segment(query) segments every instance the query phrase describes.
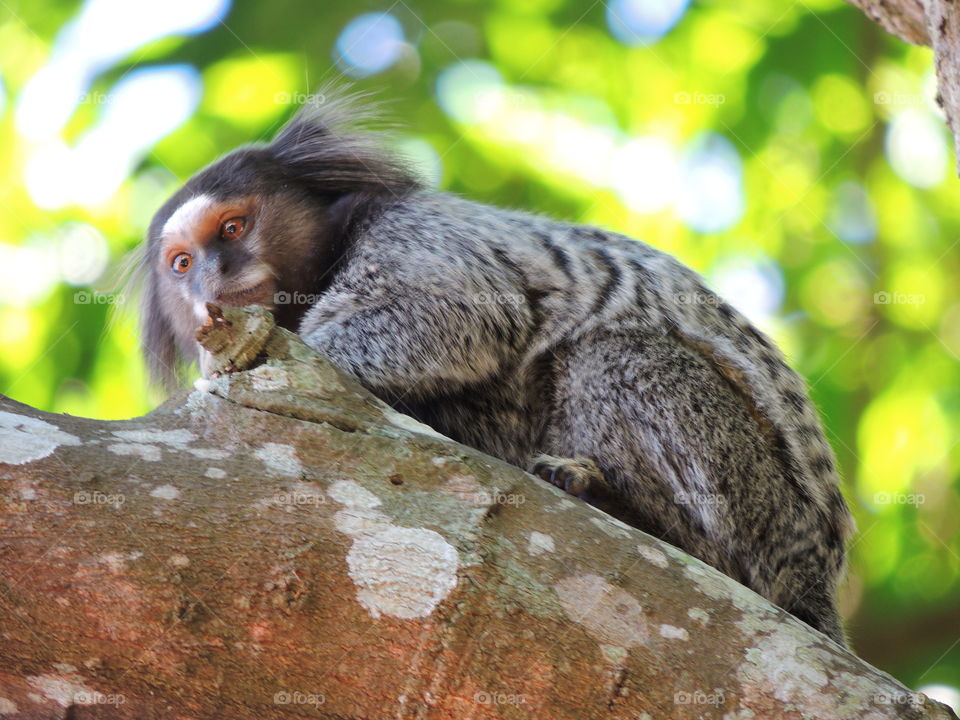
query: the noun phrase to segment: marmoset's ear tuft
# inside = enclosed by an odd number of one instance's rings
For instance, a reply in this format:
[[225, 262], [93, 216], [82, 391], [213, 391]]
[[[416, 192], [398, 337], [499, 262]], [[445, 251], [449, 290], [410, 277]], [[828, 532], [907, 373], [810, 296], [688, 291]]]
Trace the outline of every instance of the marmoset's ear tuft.
[[280, 164], [305, 186], [322, 195], [338, 195], [359, 191], [385, 191], [399, 196], [419, 187], [419, 180], [388, 151], [388, 141], [383, 132], [371, 129], [371, 123], [378, 120], [381, 103], [370, 102], [368, 94], [347, 91], [327, 84], [310, 97], [311, 101], [298, 112], [266, 148]]

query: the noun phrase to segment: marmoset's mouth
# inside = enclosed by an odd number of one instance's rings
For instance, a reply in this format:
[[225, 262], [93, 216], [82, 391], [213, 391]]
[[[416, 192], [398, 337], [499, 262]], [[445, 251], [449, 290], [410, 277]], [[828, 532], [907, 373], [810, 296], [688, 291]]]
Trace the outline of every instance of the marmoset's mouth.
[[228, 306], [260, 305], [270, 307], [274, 306], [274, 299], [270, 281], [264, 281], [246, 288], [236, 289], [221, 293], [216, 296], [214, 302]]

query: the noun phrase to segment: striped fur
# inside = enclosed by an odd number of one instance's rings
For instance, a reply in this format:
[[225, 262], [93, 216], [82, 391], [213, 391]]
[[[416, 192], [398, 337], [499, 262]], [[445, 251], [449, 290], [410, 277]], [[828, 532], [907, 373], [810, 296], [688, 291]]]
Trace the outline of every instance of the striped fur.
[[[840, 492], [832, 453], [804, 384], [770, 340], [712, 292], [695, 273], [654, 248], [616, 233], [473, 203], [450, 194], [425, 192], [363, 134], [342, 134], [342, 104], [295, 119], [272, 145], [237, 151], [201, 173], [157, 215], [156, 228], [197, 195], [255, 195], [268, 210], [258, 222], [258, 263], [282, 255], [285, 266], [322, 264], [292, 285], [278, 275], [278, 287], [320, 295], [294, 324], [304, 339], [386, 401], [458, 440], [525, 468], [538, 455], [592, 458], [604, 475], [604, 485], [590, 489], [585, 498], [607, 511], [698, 556], [843, 643], [834, 596], [843, 571], [845, 542], [854, 525]], [[147, 309], [172, 324], [182, 312], [159, 292], [147, 300]], [[149, 350], [169, 361], [160, 331], [147, 320]], [[293, 229], [271, 234], [271, 223], [285, 217], [314, 218]]]
[[[524, 467], [535, 454], [592, 457], [611, 481], [613, 499], [598, 504], [623, 519], [680, 545], [842, 641], [833, 598], [843, 566], [843, 547], [853, 523], [839, 491], [832, 454], [801, 378], [788, 367], [773, 343], [709, 290], [695, 273], [642, 242], [593, 228], [571, 226], [535, 216], [485, 207], [450, 195], [414, 192], [401, 199], [381, 198], [371, 223], [353, 239], [350, 258], [324, 298], [304, 317], [300, 334], [388, 401], [459, 440]], [[624, 418], [641, 405], [643, 418], [664, 418], [658, 427], [632, 426]], [[729, 456], [724, 471], [733, 475], [718, 478], [714, 458], [721, 453]], [[720, 429], [723, 441], [701, 431], [703, 423]], [[633, 377], [628, 368], [642, 367], [651, 383]], [[590, 357], [591, 343], [603, 348], [608, 357]], [[669, 422], [679, 414], [692, 419], [686, 427]], [[703, 367], [684, 369], [694, 353]], [[657, 385], [657, 373], [671, 382]], [[675, 358], [679, 368], [662, 367]]]

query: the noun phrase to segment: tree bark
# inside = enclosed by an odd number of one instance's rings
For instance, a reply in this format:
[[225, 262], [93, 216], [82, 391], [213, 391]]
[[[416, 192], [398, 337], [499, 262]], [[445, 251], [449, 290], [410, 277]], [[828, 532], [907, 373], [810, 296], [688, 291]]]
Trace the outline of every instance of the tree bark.
[[286, 334], [267, 343], [268, 361], [253, 370], [206, 382], [141, 419], [107, 422], [44, 413], [0, 398], [0, 450], [2, 581], [0, 588], [0, 716], [25, 719], [72, 718], [528, 718], [591, 720], [595, 718], [821, 718], [826, 719], [955, 718], [948, 709], [913, 692], [714, 569], [508, 465], [453, 442], [389, 408]]
[[938, 86], [937, 102], [944, 111], [947, 124], [954, 136], [956, 153], [960, 164], [960, 8], [954, 0], [848, 0], [890, 33], [910, 43], [931, 46], [934, 52]]

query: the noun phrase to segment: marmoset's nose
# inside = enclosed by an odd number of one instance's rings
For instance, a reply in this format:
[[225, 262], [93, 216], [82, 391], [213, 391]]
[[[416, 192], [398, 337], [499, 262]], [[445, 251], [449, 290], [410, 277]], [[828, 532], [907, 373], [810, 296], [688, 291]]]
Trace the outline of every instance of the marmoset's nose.
[[210, 252], [206, 249], [202, 249], [194, 259], [194, 265], [191, 275], [191, 293], [197, 298], [208, 300], [214, 297], [219, 290], [222, 271], [218, 254]]

